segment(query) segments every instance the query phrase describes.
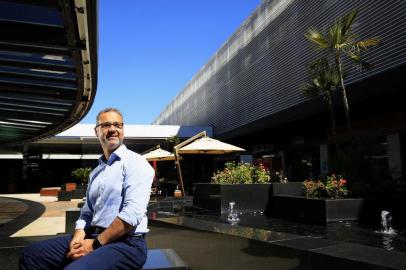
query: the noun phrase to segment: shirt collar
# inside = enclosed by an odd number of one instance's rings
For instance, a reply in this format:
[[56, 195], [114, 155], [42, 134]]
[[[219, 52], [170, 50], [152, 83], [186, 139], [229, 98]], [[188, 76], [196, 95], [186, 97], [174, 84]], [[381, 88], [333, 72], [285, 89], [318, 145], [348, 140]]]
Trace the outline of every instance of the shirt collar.
[[112, 163], [116, 160], [120, 160], [125, 154], [125, 153], [127, 150], [126, 146], [123, 144], [122, 144], [110, 155], [109, 160], [106, 161], [105, 157], [103, 154], [99, 159], [99, 165], [107, 164], [111, 164]]

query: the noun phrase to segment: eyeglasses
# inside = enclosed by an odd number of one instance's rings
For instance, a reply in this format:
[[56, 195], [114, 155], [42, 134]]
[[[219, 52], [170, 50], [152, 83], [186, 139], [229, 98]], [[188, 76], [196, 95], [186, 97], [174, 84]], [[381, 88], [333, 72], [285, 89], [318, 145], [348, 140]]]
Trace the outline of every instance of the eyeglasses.
[[100, 127], [103, 129], [110, 129], [111, 126], [113, 126], [118, 129], [122, 129], [124, 124], [125, 123], [116, 122], [110, 123], [112, 122], [102, 122], [104, 123], [97, 124], [95, 128]]

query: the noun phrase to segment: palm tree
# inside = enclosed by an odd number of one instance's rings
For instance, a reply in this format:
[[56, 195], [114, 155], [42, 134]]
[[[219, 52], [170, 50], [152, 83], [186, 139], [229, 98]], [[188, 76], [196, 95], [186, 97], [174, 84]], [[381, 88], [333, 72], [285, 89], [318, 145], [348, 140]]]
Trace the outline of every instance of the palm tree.
[[365, 61], [362, 56], [363, 52], [367, 51], [370, 47], [378, 45], [380, 41], [378, 38], [371, 38], [363, 40], [356, 40], [356, 36], [352, 30], [358, 12], [354, 10], [337, 20], [327, 29], [325, 34], [322, 33], [314, 28], [310, 28], [305, 35], [307, 39], [316, 44], [318, 48], [326, 51], [333, 57], [335, 65], [339, 78], [340, 85], [347, 125], [349, 132], [352, 133], [352, 128], [350, 118], [349, 106], [344, 81], [343, 58], [345, 57], [362, 69], [371, 67], [371, 65]]
[[82, 184], [86, 184], [88, 181], [89, 176], [92, 170], [90, 167], [85, 167], [83, 168], [78, 168], [72, 171], [71, 174], [72, 176], [76, 178], [82, 182]]
[[340, 82], [338, 73], [335, 68], [331, 66], [326, 58], [321, 58], [311, 63], [309, 67], [309, 72], [311, 81], [303, 85], [302, 89], [303, 93], [306, 97], [317, 97], [321, 96], [327, 103], [330, 115], [332, 128], [333, 141], [335, 145], [338, 154], [340, 152], [337, 141], [335, 115], [333, 107], [332, 98], [335, 90], [339, 88]]

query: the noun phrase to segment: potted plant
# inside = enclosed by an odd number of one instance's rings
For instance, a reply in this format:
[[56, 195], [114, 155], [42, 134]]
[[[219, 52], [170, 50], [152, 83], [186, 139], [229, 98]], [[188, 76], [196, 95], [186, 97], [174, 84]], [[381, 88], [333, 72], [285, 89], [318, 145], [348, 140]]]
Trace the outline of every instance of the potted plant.
[[363, 199], [357, 198], [345, 198], [349, 193], [347, 186], [347, 180], [339, 175], [332, 174], [324, 179], [310, 180], [303, 181], [303, 190], [304, 194], [302, 196], [280, 195], [273, 197], [273, 203], [272, 214], [276, 216], [292, 219], [306, 221], [314, 223], [324, 223], [333, 221], [350, 220], [359, 220], [363, 204]]
[[203, 208], [223, 212], [227, 211], [230, 202], [235, 202], [239, 211], [252, 212], [256, 212], [268, 214], [271, 208], [272, 196], [276, 194], [294, 194], [292, 195], [302, 194], [301, 183], [297, 182], [289, 182], [283, 171], [272, 172], [267, 169], [261, 164], [257, 166], [246, 163], [238, 163], [230, 162], [225, 164], [224, 170], [218, 171], [212, 176], [211, 183], [196, 183], [193, 201], [194, 205]]
[[203, 208], [223, 212], [227, 211], [230, 202], [235, 202], [237, 208], [241, 211], [250, 211], [265, 212], [271, 187], [271, 179], [270, 172], [261, 165], [256, 166], [246, 163], [241, 163], [227, 162], [225, 166], [224, 170], [218, 171], [212, 176], [211, 183], [197, 183], [193, 200], [194, 205]]
[[87, 184], [89, 176], [92, 170], [90, 167], [81, 167], [83, 168], [78, 168], [72, 171], [71, 174], [73, 177], [80, 181], [83, 186]]
[[[66, 191], [72, 191], [68, 196], [73, 199], [80, 199], [86, 196], [86, 192], [88, 179], [90, 174], [92, 170], [90, 167], [81, 167], [83, 168], [78, 168], [72, 171], [71, 174], [73, 177], [80, 181], [80, 185], [76, 185], [76, 183], [67, 183], [66, 186]], [[68, 190], [68, 185], [70, 184], [74, 184], [75, 188], [74, 189], [70, 189]]]

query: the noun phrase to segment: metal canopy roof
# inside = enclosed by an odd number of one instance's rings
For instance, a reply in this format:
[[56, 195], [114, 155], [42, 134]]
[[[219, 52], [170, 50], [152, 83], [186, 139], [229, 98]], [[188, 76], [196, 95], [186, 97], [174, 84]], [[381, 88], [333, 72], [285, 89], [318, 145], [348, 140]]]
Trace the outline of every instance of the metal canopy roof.
[[0, 0], [0, 145], [13, 144], [35, 140], [49, 136], [62, 131], [79, 122], [89, 110], [93, 102], [96, 91], [97, 77], [97, 0]]

